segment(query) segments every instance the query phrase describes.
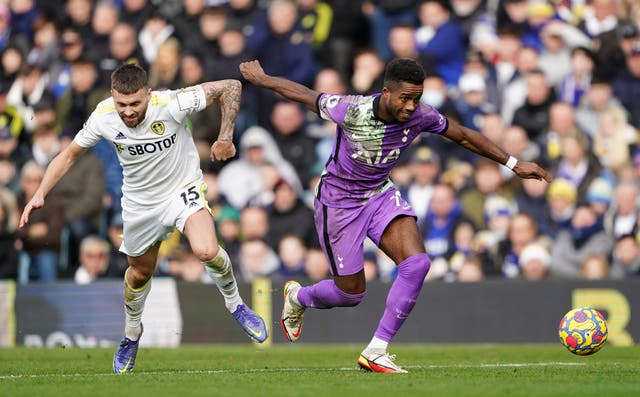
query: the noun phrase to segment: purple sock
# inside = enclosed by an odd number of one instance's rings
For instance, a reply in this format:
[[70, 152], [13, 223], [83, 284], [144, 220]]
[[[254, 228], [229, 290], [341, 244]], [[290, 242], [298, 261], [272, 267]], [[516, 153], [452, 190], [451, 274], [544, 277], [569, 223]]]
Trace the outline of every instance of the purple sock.
[[397, 265], [398, 271], [398, 275], [391, 287], [386, 300], [386, 308], [374, 335], [380, 339], [389, 342], [396, 334], [408, 316], [415, 304], [424, 282], [424, 279], [430, 268], [430, 261], [427, 254], [416, 254]]
[[365, 293], [355, 294], [349, 294], [339, 289], [335, 284], [333, 280], [323, 280], [315, 284], [300, 288], [298, 292], [297, 298], [300, 304], [306, 307], [310, 307], [318, 309], [328, 309], [334, 307], [348, 307], [355, 306], [360, 303]]

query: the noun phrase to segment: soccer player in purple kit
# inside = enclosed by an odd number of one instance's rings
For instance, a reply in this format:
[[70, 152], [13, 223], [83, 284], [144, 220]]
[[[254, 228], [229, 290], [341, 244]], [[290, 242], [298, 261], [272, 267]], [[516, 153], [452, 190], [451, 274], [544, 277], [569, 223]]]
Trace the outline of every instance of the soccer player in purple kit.
[[480, 133], [449, 120], [432, 107], [420, 102], [425, 74], [421, 66], [412, 59], [393, 59], [387, 64], [382, 92], [369, 96], [323, 94], [284, 78], [267, 75], [258, 61], [243, 62], [239, 67], [246, 80], [258, 86], [270, 89], [290, 100], [300, 102], [317, 113], [322, 119], [334, 121], [337, 125], [334, 145], [316, 190], [315, 219], [319, 239], [330, 264], [332, 278], [304, 287], [294, 281], [288, 281], [284, 288], [284, 305], [281, 317], [281, 328], [289, 341], [296, 341], [300, 336], [304, 313], [307, 308], [325, 309], [358, 305], [366, 293], [366, 284], [363, 267], [363, 242], [367, 236], [396, 263], [398, 272], [387, 297], [385, 310], [370, 343], [360, 354], [358, 365], [369, 372], [402, 373], [408, 372], [394, 362], [395, 356], [388, 354], [387, 347], [406, 319], [415, 304], [430, 266], [430, 261], [423, 244], [412, 208], [401, 196], [388, 176], [401, 154], [418, 135], [424, 132], [439, 134], [476, 153], [507, 166], [520, 177], [551, 181], [550, 175], [535, 163], [518, 161]]

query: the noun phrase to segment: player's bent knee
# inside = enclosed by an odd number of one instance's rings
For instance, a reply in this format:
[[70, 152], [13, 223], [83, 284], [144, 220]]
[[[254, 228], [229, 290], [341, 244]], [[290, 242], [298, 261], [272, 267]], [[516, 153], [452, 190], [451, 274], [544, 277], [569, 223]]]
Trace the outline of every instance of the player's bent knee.
[[403, 276], [409, 278], [409, 279], [422, 280], [426, 277], [430, 269], [431, 263], [428, 255], [424, 253], [420, 253], [412, 256], [404, 262], [411, 262], [411, 266], [404, 266], [398, 269], [399, 273], [402, 273]]
[[356, 306], [361, 303], [366, 293], [366, 289], [364, 292], [356, 294], [351, 294], [344, 292], [341, 293], [342, 297], [342, 307], [352, 307]]
[[220, 251], [220, 247], [216, 244], [208, 244], [200, 246], [193, 246], [192, 249], [194, 253], [199, 259], [200, 261], [205, 262], [210, 262], [214, 260]]

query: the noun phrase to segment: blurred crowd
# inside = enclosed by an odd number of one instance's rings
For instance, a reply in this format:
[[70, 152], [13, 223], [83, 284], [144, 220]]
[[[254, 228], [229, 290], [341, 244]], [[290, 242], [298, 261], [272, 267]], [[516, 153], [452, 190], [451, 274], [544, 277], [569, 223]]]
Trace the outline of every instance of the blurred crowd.
[[[238, 63], [258, 58], [268, 74], [283, 76], [325, 93], [367, 95], [381, 91], [385, 63], [396, 56], [418, 59], [427, 73], [421, 100], [468, 127], [479, 130], [519, 159], [539, 162], [553, 174], [553, 183], [517, 179], [508, 168], [479, 157], [439, 137], [426, 135], [414, 143], [391, 176], [415, 210], [432, 266], [427, 281], [477, 281], [485, 278], [528, 279], [618, 279], [640, 276], [640, 3], [632, 0], [237, 0], [0, 0], [0, 278], [29, 282], [48, 282], [66, 279], [85, 284], [101, 278], [121, 277], [128, 264], [118, 249], [123, 234], [120, 207], [122, 177], [116, 151], [104, 140], [79, 160], [47, 197], [46, 206], [34, 213], [29, 224], [19, 230], [16, 225], [22, 209], [35, 192], [51, 159], [68, 145], [98, 102], [109, 95], [110, 73], [122, 62], [135, 62], [147, 69], [152, 89], [176, 89], [210, 80], [241, 79]], [[314, 188], [332, 148], [335, 126], [303, 108], [245, 83], [235, 133], [237, 157], [225, 163], [210, 163], [209, 148], [219, 132], [220, 110], [214, 106], [191, 117], [194, 139], [199, 150], [220, 242], [230, 255], [241, 280], [250, 281], [255, 277], [323, 279], [329, 275], [326, 260], [319, 248], [311, 208]], [[157, 274], [195, 282], [207, 282], [205, 270], [177, 231], [162, 246]], [[365, 270], [368, 280], [390, 281], [395, 277], [393, 263], [371, 243], [365, 252]]]

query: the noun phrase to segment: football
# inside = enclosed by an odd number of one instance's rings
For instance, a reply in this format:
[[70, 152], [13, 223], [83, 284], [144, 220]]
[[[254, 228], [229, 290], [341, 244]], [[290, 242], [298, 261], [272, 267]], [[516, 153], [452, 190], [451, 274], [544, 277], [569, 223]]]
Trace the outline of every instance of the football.
[[559, 326], [559, 336], [562, 344], [571, 352], [578, 355], [589, 355], [594, 353], [601, 349], [607, 340], [608, 332], [607, 325], [604, 318], [601, 313], [594, 309], [589, 307], [583, 307], [570, 310], [561, 320]]

